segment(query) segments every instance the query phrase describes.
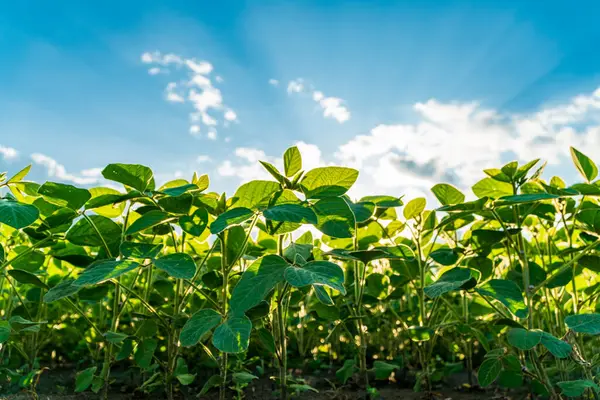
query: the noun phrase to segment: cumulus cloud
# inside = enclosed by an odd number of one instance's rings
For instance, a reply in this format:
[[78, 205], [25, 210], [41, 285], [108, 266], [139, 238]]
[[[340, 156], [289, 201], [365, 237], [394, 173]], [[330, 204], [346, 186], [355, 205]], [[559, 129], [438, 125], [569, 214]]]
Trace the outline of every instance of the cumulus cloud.
[[165, 98], [168, 102], [187, 104], [192, 109], [189, 115], [191, 127], [189, 132], [195, 136], [202, 136], [202, 126], [211, 128], [206, 130], [205, 137], [212, 140], [216, 140], [218, 131], [215, 127], [220, 125], [225, 126], [232, 122], [237, 121], [237, 114], [225, 104], [220, 90], [215, 86], [214, 82], [219, 83], [223, 81], [221, 76], [211, 77], [214, 68], [211, 63], [170, 53], [152, 52], [146, 52], [141, 55], [141, 62], [152, 65], [149, 72], [152, 76], [162, 72], [166, 73], [175, 72], [183, 78], [179, 81], [170, 81], [165, 88]]
[[78, 175], [67, 172], [64, 166], [54, 159], [46, 155], [39, 153], [35, 153], [30, 155], [33, 163], [42, 166], [46, 169], [47, 176], [60, 181], [70, 182], [81, 185], [92, 184], [99, 182], [102, 178], [101, 172], [102, 168], [95, 168], [82, 170]]
[[0, 157], [2, 157], [2, 159], [6, 161], [10, 161], [14, 160], [18, 158], [19, 152], [15, 149], [11, 147], [0, 145]]
[[271, 78], [273, 79], [269, 79], [268, 83], [273, 86], [279, 86], [279, 80], [275, 79]]

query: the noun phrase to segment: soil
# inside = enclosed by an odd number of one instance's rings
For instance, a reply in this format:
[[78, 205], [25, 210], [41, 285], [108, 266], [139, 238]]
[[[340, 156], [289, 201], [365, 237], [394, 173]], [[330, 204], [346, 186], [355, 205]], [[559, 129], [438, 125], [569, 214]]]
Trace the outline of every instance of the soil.
[[[436, 389], [431, 393], [416, 393], [398, 383], [376, 381], [375, 384], [379, 397], [373, 397], [372, 400], [479, 400], [483, 399], [506, 400], [521, 400], [528, 397], [522, 392], [515, 392], [507, 394], [506, 391], [483, 390], [475, 388], [458, 390], [459, 386], [455, 388], [449, 387]], [[37, 400], [100, 400], [101, 396], [91, 393], [73, 394], [74, 371], [70, 369], [55, 369], [48, 373], [44, 374], [40, 380]], [[334, 388], [322, 377], [306, 377], [306, 383], [317, 389], [319, 394], [312, 391], [289, 395], [289, 400], [370, 400], [365, 390], [350, 382], [341, 388]], [[262, 378], [254, 381], [245, 388], [242, 399], [251, 400], [274, 400], [279, 398], [277, 393], [275, 383], [267, 378]], [[109, 400], [166, 400], [165, 396], [161, 393], [146, 394], [132, 391], [137, 387], [133, 384], [120, 387], [116, 384], [110, 387], [114, 391], [109, 394]], [[208, 395], [197, 397], [200, 387], [184, 387], [184, 393], [177, 393], [176, 400], [218, 400], [218, 389], [213, 389]], [[25, 393], [6, 395], [0, 394], [0, 400], [29, 400], [36, 399], [31, 394]], [[230, 390], [228, 399], [237, 399], [234, 392]], [[460, 382], [462, 377], [458, 377], [452, 381]]]

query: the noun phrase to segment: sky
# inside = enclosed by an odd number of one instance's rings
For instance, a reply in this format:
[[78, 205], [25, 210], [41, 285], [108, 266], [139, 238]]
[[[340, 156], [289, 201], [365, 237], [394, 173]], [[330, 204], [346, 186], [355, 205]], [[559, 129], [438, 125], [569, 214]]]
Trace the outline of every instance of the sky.
[[352, 193], [356, 198], [367, 194], [426, 195], [433, 184], [446, 181], [466, 191], [484, 175], [481, 171], [514, 160], [525, 162], [537, 157], [548, 161], [546, 177], [557, 173], [572, 183], [580, 180], [569, 158], [569, 146], [573, 146], [600, 162], [600, 26], [597, 22], [600, 2], [530, 1], [282, 1], [153, 1], [53, 2], [23, 0], [0, 3], [0, 171], [14, 172], [32, 163], [31, 179], [57, 181], [86, 186], [106, 186], [99, 171], [111, 162], [138, 163], [152, 167], [159, 182], [181, 177], [190, 179], [193, 172], [210, 174], [212, 190], [232, 193], [240, 182], [268, 178], [257, 160], [267, 160], [279, 165], [284, 149], [295, 144], [302, 150], [306, 169], [322, 165], [344, 165], [360, 169], [360, 177]]

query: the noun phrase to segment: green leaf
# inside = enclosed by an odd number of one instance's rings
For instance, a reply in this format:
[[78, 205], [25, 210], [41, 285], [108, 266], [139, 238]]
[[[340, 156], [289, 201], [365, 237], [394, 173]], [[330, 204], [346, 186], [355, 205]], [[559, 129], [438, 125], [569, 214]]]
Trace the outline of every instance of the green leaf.
[[187, 347], [196, 345], [206, 333], [211, 330], [221, 322], [221, 315], [217, 312], [211, 309], [204, 309], [195, 313], [185, 324], [180, 333], [180, 340], [181, 346]]
[[253, 380], [258, 378], [258, 377], [254, 375], [247, 372], [238, 372], [233, 374], [233, 382], [239, 385], [240, 384], [245, 384], [249, 383]]
[[77, 286], [85, 286], [97, 284], [110, 279], [116, 278], [140, 266], [137, 262], [129, 260], [102, 260], [96, 262], [91, 265], [75, 280], [74, 285]]
[[263, 211], [265, 218], [275, 221], [284, 222], [302, 223], [305, 224], [317, 224], [317, 217], [313, 210], [300, 204], [286, 204], [276, 205]]
[[75, 392], [82, 392], [88, 389], [88, 388], [92, 383], [97, 367], [91, 367], [77, 373], [76, 375]]
[[366, 202], [373, 203], [379, 208], [391, 208], [403, 206], [403, 202], [401, 198], [399, 198], [387, 195], [374, 195], [372, 196], [366, 196], [361, 198], [359, 202]]
[[261, 328], [257, 331], [257, 335], [260, 342], [266, 350], [270, 352], [271, 354], [275, 354], [276, 350], [274, 338], [272, 334], [268, 329], [264, 328]]
[[4, 343], [9, 339], [11, 331], [11, 327], [9, 322], [5, 320], [0, 320], [0, 344]]
[[145, 339], [138, 343], [136, 351], [134, 355], [134, 359], [137, 365], [144, 370], [150, 368], [152, 362], [152, 358], [157, 347], [158, 343], [156, 339]]
[[299, 150], [296, 146], [294, 146], [287, 149], [284, 154], [283, 158], [285, 175], [288, 177], [292, 177], [293, 176], [302, 169], [302, 159], [301, 154]]
[[45, 294], [43, 299], [45, 303], [50, 303], [72, 295], [78, 292], [82, 288], [74, 284], [75, 280], [71, 279], [66, 279], [68, 280], [64, 280], [52, 288]]
[[345, 194], [352, 186], [358, 178], [358, 171], [354, 169], [343, 167], [319, 167], [311, 170], [301, 179], [300, 186], [306, 197], [310, 199], [320, 199], [328, 197], [336, 197]]
[[239, 353], [245, 351], [248, 347], [250, 334], [252, 327], [251, 321], [245, 316], [236, 316], [228, 318], [225, 322], [218, 326], [213, 335], [212, 343], [220, 351], [227, 353]]
[[223, 380], [221, 376], [219, 375], [213, 375], [206, 381], [198, 395], [200, 396], [204, 395], [209, 392], [208, 391], [214, 387], [218, 387], [222, 384]]
[[321, 303], [325, 305], [330, 306], [334, 304], [333, 300], [330, 296], [329, 294], [323, 286], [313, 285], [313, 287], [315, 294], [317, 298]]
[[113, 344], [121, 344], [124, 340], [128, 338], [129, 336], [125, 334], [111, 331], [109, 331], [104, 334], [105, 339], [109, 342]]
[[502, 369], [502, 363], [500, 359], [494, 358], [485, 359], [479, 368], [478, 373], [478, 382], [481, 387], [486, 387], [492, 384], [498, 377]]
[[589, 158], [579, 151], [573, 147], [570, 147], [571, 156], [574, 163], [577, 169], [587, 182], [590, 182], [596, 178], [598, 174], [598, 169], [595, 163]]
[[268, 205], [269, 199], [273, 194], [281, 189], [280, 183], [269, 181], [255, 180], [244, 184], [239, 187], [232, 198], [233, 200], [232, 208], [239, 208], [237, 207], [252, 209], [260, 209], [265, 207]]
[[328, 236], [339, 238], [353, 238], [355, 231], [355, 219], [354, 214], [344, 199], [337, 197], [324, 198], [316, 202], [313, 206], [313, 210], [317, 216], [318, 221], [316, 228]]
[[376, 207], [374, 203], [370, 202], [362, 202], [354, 203], [348, 200], [346, 200], [352, 211], [355, 217], [356, 222], [361, 223], [366, 221], [370, 219], [373, 215]]
[[431, 252], [429, 256], [435, 261], [439, 264], [446, 266], [454, 265], [458, 261], [459, 257], [458, 250], [444, 247], [435, 250]]
[[513, 328], [509, 330], [507, 337], [508, 343], [517, 348], [521, 350], [530, 350], [537, 345], [541, 343], [542, 337], [544, 332], [539, 330], [528, 330], [520, 328]]
[[[66, 239], [71, 243], [82, 246], [103, 246], [105, 242], [109, 244], [120, 240], [121, 234], [121, 227], [110, 219], [99, 215], [91, 215], [88, 217], [96, 228], [95, 230], [87, 219], [83, 218], [77, 221], [69, 230], [66, 235]], [[102, 237], [99, 236], [98, 232], [99, 232]]]
[[268, 162], [264, 161], [259, 161], [260, 163], [267, 171], [272, 176], [282, 185], [285, 185], [290, 181], [282, 175], [275, 166]]
[[233, 290], [230, 301], [230, 307], [235, 313], [240, 314], [259, 304], [275, 286], [278, 283], [284, 281], [284, 272], [289, 265], [282, 257], [275, 255], [266, 255], [253, 262], [242, 275], [241, 279]]
[[183, 253], [172, 253], [154, 260], [154, 265], [159, 269], [164, 271], [172, 277], [178, 279], [190, 279], [194, 277], [196, 270], [196, 265], [193, 259], [190, 255]]
[[590, 389], [600, 391], [600, 387], [595, 383], [591, 380], [576, 380], [570, 381], [557, 382], [557, 385], [561, 388], [562, 392], [565, 396], [572, 397], [577, 397], [583, 395], [586, 389]]
[[8, 270], [8, 274], [12, 277], [18, 282], [22, 284], [30, 284], [43, 289], [48, 289], [48, 286], [43, 282], [35, 275], [29, 272], [22, 270], [16, 269]]
[[0, 222], [9, 226], [15, 229], [22, 229], [34, 223], [39, 218], [39, 211], [35, 206], [18, 202], [10, 199], [0, 199]]
[[156, 256], [160, 253], [164, 246], [162, 243], [156, 244], [149, 243], [127, 242], [128, 241], [121, 243], [120, 250], [121, 254], [126, 258], [148, 259], [157, 257]]
[[526, 318], [529, 312], [528, 307], [525, 305], [523, 295], [518, 286], [513, 281], [498, 279], [492, 279], [475, 289], [479, 294], [489, 296], [499, 301], [503, 304], [516, 316], [520, 318]]
[[450, 184], [440, 183], [442, 184], [437, 184], [431, 188], [431, 190], [435, 196], [440, 202], [443, 206], [463, 203], [465, 199], [465, 195], [456, 188]]
[[239, 207], [227, 211], [218, 216], [216, 220], [210, 225], [210, 230], [212, 234], [216, 234], [220, 233], [229, 228], [233, 226], [240, 225], [249, 219], [254, 215], [253, 211], [247, 208]]
[[415, 198], [406, 204], [403, 210], [403, 214], [406, 220], [409, 220], [421, 214], [424, 210], [426, 206], [426, 198]]
[[209, 218], [208, 211], [204, 208], [199, 208], [190, 216], [186, 215], [179, 218], [179, 224], [183, 231], [193, 236], [197, 237], [201, 236], [204, 232], [208, 224]]
[[141, 192], [151, 191], [155, 189], [155, 183], [152, 170], [145, 166], [137, 164], [121, 164], [118, 163], [114, 164], [109, 164], [102, 172], [103, 177], [106, 179], [118, 182]]
[[505, 196], [501, 197], [493, 203], [497, 206], [523, 204], [555, 199], [562, 197], [557, 195], [546, 193], [534, 193], [532, 194], [524, 194]]
[[91, 197], [91, 193], [85, 189], [74, 187], [76, 186], [61, 183], [49, 182], [45, 182], [38, 190], [38, 194], [43, 195], [49, 202], [63, 207], [67, 207], [75, 211], [81, 209]]
[[572, 348], [570, 344], [563, 341], [546, 332], [542, 332], [541, 344], [548, 349], [548, 351], [558, 358], [565, 358], [569, 356], [572, 352]]
[[24, 168], [18, 172], [9, 179], [8, 179], [6, 183], [14, 183], [22, 181], [22, 179], [26, 177], [30, 170], [32, 166], [30, 165], [29, 165]]
[[182, 195], [190, 191], [198, 191], [198, 186], [194, 184], [190, 184], [189, 183], [178, 186], [172, 187], [160, 191], [164, 194], [173, 197], [177, 197]]
[[344, 274], [342, 269], [336, 264], [326, 261], [312, 261], [307, 263], [301, 268], [293, 266], [289, 266], [285, 271], [284, 276], [287, 282], [296, 287], [302, 287], [310, 285], [322, 285], [327, 286], [343, 294], [347, 293], [344, 286]]
[[139, 218], [135, 220], [132, 224], [128, 226], [126, 231], [126, 235], [131, 235], [161, 224], [174, 219], [171, 215], [160, 210], [152, 210], [145, 213]]
[[179, 374], [175, 376], [180, 383], [181, 384], [185, 386], [190, 385], [195, 379], [196, 375], [195, 374], [191, 374], [187, 373], [185, 374]]
[[392, 364], [382, 361], [374, 361], [372, 370], [375, 374], [375, 380], [383, 380], [388, 379], [394, 370], [400, 369], [399, 365]]
[[345, 360], [344, 365], [340, 369], [336, 371], [336, 376], [340, 382], [341, 381], [343, 385], [344, 384], [351, 378], [355, 371], [357, 369], [355, 360], [351, 359], [347, 360]]
[[502, 197], [507, 196], [513, 195], [513, 189], [511, 184], [499, 181], [492, 178], [484, 178], [475, 184], [472, 188], [474, 194], [479, 198], [488, 197], [494, 199]]
[[447, 293], [458, 289], [471, 278], [471, 273], [470, 269], [457, 267], [446, 272], [434, 283], [424, 288], [424, 293], [431, 298], [435, 298]]
[[570, 315], [565, 318], [565, 322], [568, 327], [575, 332], [579, 333], [583, 333], [593, 335], [600, 335], [600, 314], [578, 314], [576, 315]]

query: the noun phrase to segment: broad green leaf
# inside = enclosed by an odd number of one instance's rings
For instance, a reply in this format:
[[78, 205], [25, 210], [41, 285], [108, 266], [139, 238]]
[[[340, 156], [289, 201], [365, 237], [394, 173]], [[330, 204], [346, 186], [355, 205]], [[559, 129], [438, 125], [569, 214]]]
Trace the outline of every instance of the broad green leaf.
[[566, 358], [572, 353], [572, 348], [570, 344], [563, 341], [546, 332], [542, 332], [541, 344], [548, 349], [548, 351], [558, 358]]
[[195, 374], [191, 374], [187, 373], [185, 374], [179, 374], [175, 376], [180, 383], [181, 385], [186, 386], [192, 384], [195, 379], [196, 375]]
[[217, 312], [211, 309], [204, 309], [195, 313], [185, 324], [180, 333], [180, 340], [181, 346], [187, 347], [196, 345], [205, 334], [211, 330], [221, 322], [221, 315]]
[[301, 154], [299, 150], [296, 146], [294, 146], [287, 149], [284, 154], [283, 158], [285, 175], [288, 177], [292, 177], [293, 176], [302, 169], [302, 159]]
[[542, 338], [544, 332], [539, 330], [529, 330], [518, 328], [513, 328], [509, 330], [507, 337], [508, 343], [517, 348], [521, 350], [530, 350], [537, 345], [541, 343]]
[[523, 295], [518, 286], [513, 281], [498, 279], [492, 279], [475, 289], [479, 294], [491, 297], [499, 301], [503, 304], [516, 316], [520, 318], [526, 318], [529, 312], [528, 307], [525, 305]]
[[0, 224], [5, 224], [15, 229], [22, 229], [34, 223], [39, 218], [39, 211], [35, 206], [18, 202], [10, 199], [0, 199]]
[[[292, 190], [287, 189], [280, 191], [273, 194], [270, 199], [268, 205], [268, 209], [278, 208], [284, 206], [282, 211], [289, 211], [288, 205], [292, 208], [303, 207], [302, 203], [295, 193]], [[266, 219], [267, 233], [271, 235], [280, 235], [292, 232], [296, 230], [302, 226], [302, 224], [298, 222], [284, 221], [279, 221], [267, 218]], [[276, 211], [275, 218], [283, 219], [286, 215], [282, 215], [281, 210]], [[298, 216], [296, 216], [292, 219], [299, 220]], [[307, 213], [302, 210], [301, 213], [303, 214]], [[314, 213], [311, 209], [309, 212]], [[313, 218], [311, 215], [309, 218]]]
[[415, 198], [406, 204], [403, 210], [403, 214], [406, 220], [412, 219], [421, 214], [424, 210], [426, 206], [426, 198]]
[[4, 320], [0, 320], [0, 344], [4, 343], [9, 339], [11, 331], [11, 327], [9, 321]]
[[124, 340], [119, 351], [116, 355], [115, 359], [118, 361], [124, 360], [130, 356], [133, 350], [133, 340], [130, 338]]
[[212, 342], [215, 347], [220, 351], [227, 353], [239, 353], [245, 351], [248, 347], [252, 324], [250, 320], [244, 315], [231, 317], [218, 326], [213, 335]]
[[47, 201], [62, 207], [67, 207], [73, 210], [79, 210], [91, 198], [91, 194], [88, 190], [76, 187], [72, 185], [52, 182], [46, 182], [38, 189], [38, 193], [46, 198]]
[[326, 305], [331, 306], [334, 304], [333, 300], [329, 294], [326, 290], [324, 286], [314, 285], [313, 286], [313, 287], [315, 294], [317, 298], [322, 304]]
[[180, 279], [190, 279], [194, 277], [196, 270], [196, 265], [192, 257], [185, 253], [172, 253], [154, 260], [154, 265], [159, 269], [164, 271], [173, 278]]
[[313, 247], [315, 247], [311, 244], [304, 244], [296, 242], [292, 242], [289, 246], [285, 248], [283, 254], [286, 259], [295, 264], [299, 264], [301, 265], [307, 262], [312, 255]]
[[207, 189], [208, 188], [210, 183], [210, 179], [208, 175], [204, 174], [199, 176], [194, 172], [192, 180], [192, 183], [196, 185], [197, 186], [199, 191], [203, 191]]
[[284, 259], [276, 255], [267, 255], [253, 262], [246, 270], [237, 284], [232, 293], [230, 301], [231, 308], [235, 313], [240, 314], [259, 304], [275, 286], [278, 283], [284, 281], [284, 272], [289, 265]]
[[499, 198], [494, 204], [497, 206], [508, 205], [512, 205], [523, 204], [556, 199], [561, 197], [553, 194], [545, 193], [535, 193], [533, 194], [524, 194], [505, 196]]
[[259, 161], [262, 166], [266, 169], [269, 174], [275, 178], [280, 184], [285, 185], [290, 181], [288, 179], [283, 176], [275, 166], [268, 162], [264, 161]]
[[152, 358], [157, 347], [158, 343], [156, 339], [143, 339], [138, 345], [136, 351], [134, 355], [134, 359], [137, 365], [144, 370], [150, 368], [152, 362]]
[[600, 391], [600, 387], [596, 383], [591, 380], [575, 380], [573, 381], [569, 381], [557, 382], [557, 385], [561, 388], [562, 392], [565, 396], [571, 397], [575, 397], [582, 396], [587, 388], [593, 390]]
[[120, 333], [111, 331], [109, 331], [104, 334], [105, 339], [109, 342], [113, 344], [120, 344], [129, 337], [127, 334]]
[[305, 264], [302, 268], [290, 266], [285, 270], [284, 276], [287, 282], [296, 287], [302, 287], [310, 285], [322, 285], [327, 286], [343, 294], [347, 293], [344, 286], [344, 274], [342, 269], [336, 264], [326, 261], [313, 261]]
[[299, 223], [308, 224], [317, 224], [317, 217], [312, 209], [309, 208], [300, 204], [282, 204], [280, 205], [276, 205], [263, 211], [263, 214], [266, 218], [274, 221]]
[[155, 183], [152, 170], [145, 166], [137, 164], [121, 164], [118, 163], [114, 164], [110, 164], [102, 170], [103, 178], [121, 183], [127, 186], [140, 191], [140, 192], [151, 191], [155, 189]]
[[318, 201], [314, 204], [313, 209], [318, 218], [318, 222], [316, 228], [326, 235], [337, 238], [353, 238], [355, 231], [355, 219], [354, 214], [344, 199], [337, 197], [325, 198]]
[[139, 218], [135, 220], [132, 224], [128, 226], [125, 233], [128, 235], [132, 235], [133, 234], [170, 221], [175, 218], [171, 215], [160, 210], [152, 210], [145, 213]]
[[190, 216], [186, 215], [179, 218], [179, 224], [183, 231], [193, 236], [197, 237], [201, 236], [204, 232], [208, 224], [209, 218], [208, 211], [204, 208], [199, 208]]
[[121, 227], [110, 219], [99, 215], [91, 215], [87, 218], [91, 219], [92, 224], [85, 218], [79, 219], [69, 230], [66, 235], [66, 239], [71, 243], [82, 246], [103, 246], [105, 242], [108, 244], [113, 243], [120, 240], [121, 234]]
[[210, 230], [212, 234], [218, 234], [229, 228], [233, 226], [240, 225], [249, 219], [254, 215], [253, 211], [247, 208], [240, 207], [238, 208], [231, 209], [218, 216], [216, 220], [210, 225]]
[[598, 169], [596, 165], [592, 160], [582, 153], [573, 147], [570, 147], [571, 156], [574, 163], [577, 169], [587, 182], [590, 182], [596, 178], [598, 174]]
[[160, 253], [164, 246], [162, 243], [157, 244], [147, 243], [129, 242], [125, 241], [120, 246], [120, 251], [122, 255], [126, 258], [130, 258], [145, 259], [155, 258]]
[[30, 284], [43, 289], [48, 289], [48, 286], [43, 282], [35, 275], [29, 272], [22, 270], [16, 269], [8, 270], [8, 274], [12, 277], [18, 282], [22, 284]]
[[240, 186], [235, 193], [233, 197], [233, 202], [231, 208], [239, 208], [237, 207], [252, 209], [260, 209], [264, 208], [268, 205], [269, 199], [273, 194], [281, 189], [280, 183], [270, 181], [254, 180], [256, 181], [251, 181]]
[[352, 186], [358, 177], [359, 172], [351, 168], [341, 167], [318, 167], [307, 172], [300, 182], [300, 186], [306, 197], [312, 199], [319, 199], [329, 197], [336, 197], [345, 194]]
[[213, 388], [214, 387], [219, 387], [223, 382], [223, 378], [219, 375], [212, 375], [205, 383], [202, 388], [200, 392], [199, 391], [198, 396], [202, 396], [209, 392], [209, 390]]
[[125, 201], [133, 199], [143, 197], [142, 193], [136, 190], [133, 190], [124, 194], [112, 188], [99, 187], [97, 188], [91, 188], [90, 191], [92, 198], [85, 204], [85, 208], [89, 210], [94, 209], [94, 212], [109, 218], [115, 218], [121, 215], [125, 207]]
[[502, 363], [500, 359], [494, 358], [485, 359], [479, 368], [478, 373], [478, 382], [481, 387], [486, 387], [492, 384], [498, 377], [502, 369]]
[[128, 260], [102, 260], [96, 262], [91, 265], [75, 280], [74, 285], [77, 286], [84, 286], [93, 285], [111, 279], [118, 277], [140, 266], [137, 262]]
[[82, 392], [88, 389], [88, 388], [92, 383], [97, 367], [91, 367], [77, 373], [76, 375], [75, 392]]
[[447, 266], [453, 265], [457, 262], [459, 258], [459, 254], [457, 250], [445, 247], [441, 247], [431, 252], [429, 256], [435, 261], [439, 264]]
[[179, 186], [170, 187], [166, 189], [161, 189], [160, 191], [164, 194], [169, 196], [176, 197], [181, 196], [181, 195], [190, 191], [196, 191], [199, 189], [197, 185], [193, 184], [186, 183]]
[[355, 360], [351, 359], [347, 359], [349, 360], [345, 360], [344, 365], [340, 369], [336, 371], [336, 376], [340, 382], [341, 381], [343, 385], [344, 384], [351, 378], [355, 371], [357, 369]]
[[372, 371], [374, 372], [376, 380], [383, 380], [388, 379], [394, 370], [399, 370], [400, 368], [398, 365], [392, 364], [382, 361], [374, 361]]
[[568, 327], [575, 332], [593, 335], [600, 335], [600, 314], [578, 314], [576, 315], [570, 315], [565, 318], [565, 322]]
[[475, 184], [472, 188], [474, 194], [479, 198], [488, 197], [494, 199], [502, 197], [507, 196], [513, 195], [513, 189], [511, 184], [499, 181], [492, 178], [484, 178]]
[[257, 335], [260, 342], [267, 351], [272, 354], [275, 354], [276, 350], [276, 347], [274, 338], [272, 334], [268, 329], [264, 328], [260, 328], [257, 332]]
[[258, 378], [258, 377], [247, 372], [238, 372], [233, 374], [233, 382], [237, 384], [245, 384], [249, 383], [253, 380]]
[[447, 293], [458, 289], [471, 278], [471, 273], [470, 269], [457, 267], [446, 272], [434, 283], [424, 288], [424, 293], [431, 298], [435, 298]]
[[403, 206], [403, 202], [401, 198], [399, 198], [387, 195], [374, 195], [372, 196], [366, 196], [361, 198], [359, 202], [366, 202], [373, 203], [379, 208], [391, 208]]
[[354, 203], [348, 200], [346, 200], [351, 209], [355, 217], [356, 223], [361, 223], [366, 221], [370, 219], [373, 215], [376, 207], [374, 203], [370, 202], [362, 202]]
[[45, 303], [50, 303], [70, 296], [80, 291], [82, 287], [74, 284], [75, 280], [71, 279], [66, 279], [68, 280], [64, 280], [52, 288], [45, 294], [43, 299]]
[[442, 184], [437, 184], [431, 188], [431, 190], [435, 196], [440, 202], [443, 206], [463, 203], [465, 199], [465, 195], [456, 188], [450, 184], [440, 183]]

